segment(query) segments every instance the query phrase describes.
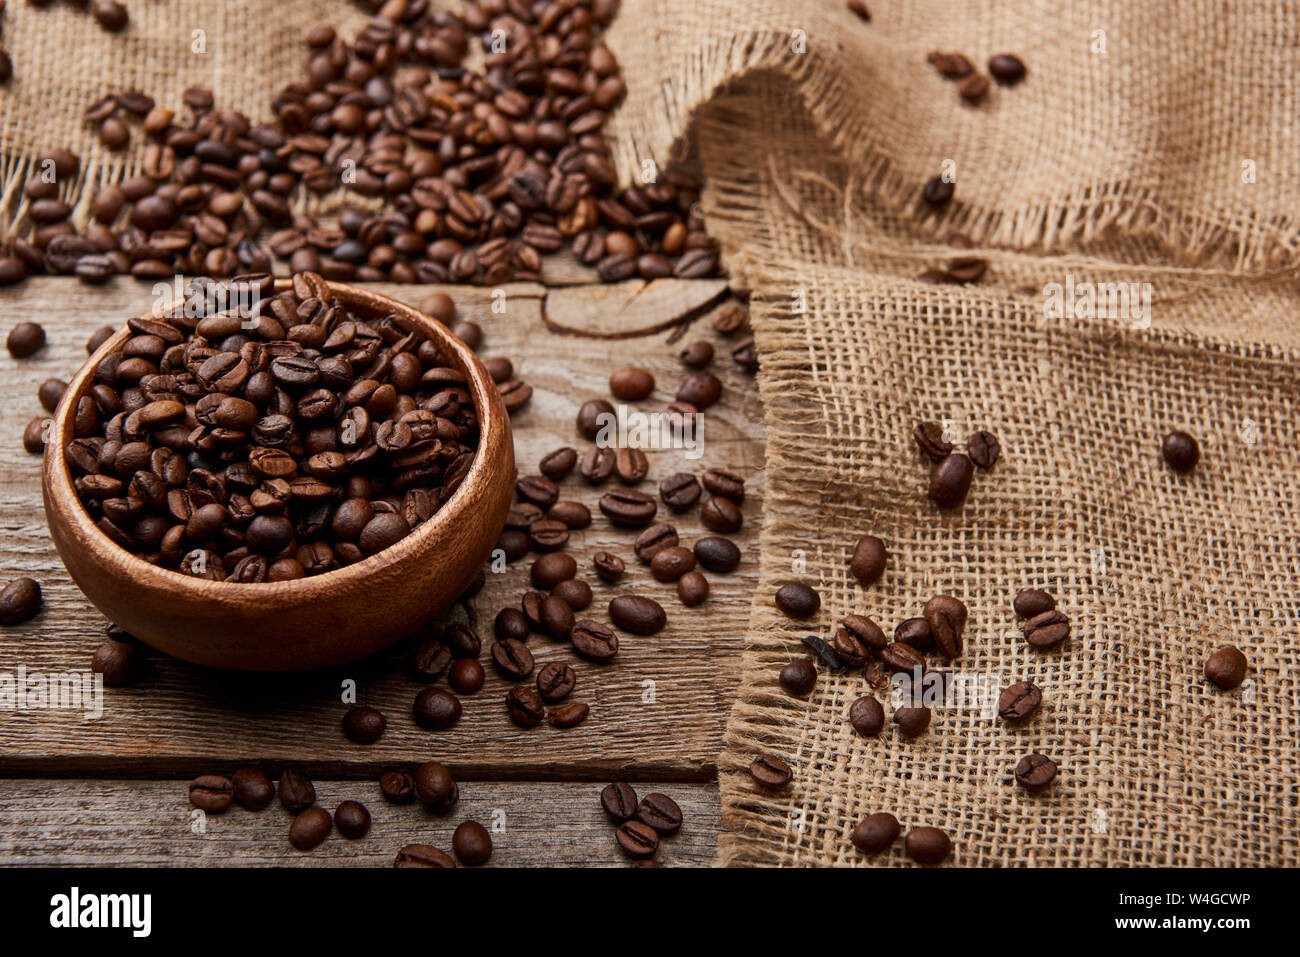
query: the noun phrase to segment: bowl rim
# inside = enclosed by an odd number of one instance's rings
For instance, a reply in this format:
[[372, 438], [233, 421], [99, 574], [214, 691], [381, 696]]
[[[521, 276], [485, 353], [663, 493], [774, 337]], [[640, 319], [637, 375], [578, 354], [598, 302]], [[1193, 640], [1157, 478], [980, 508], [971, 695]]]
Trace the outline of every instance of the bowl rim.
[[[473, 488], [486, 482], [489, 456], [485, 450], [511, 440], [508, 417], [497, 387], [473, 350], [436, 319], [390, 296], [345, 283], [326, 280], [328, 287], [345, 303], [373, 313], [398, 316], [435, 339], [440, 348], [450, 350], [464, 367], [467, 386], [479, 417], [479, 437], [471, 466], [455, 493], [432, 517], [395, 544], [356, 563], [318, 575], [276, 582], [240, 583], [197, 578], [148, 562], [116, 543], [93, 522], [76, 492], [63, 450], [72, 439], [73, 413], [78, 400], [88, 391], [99, 363], [133, 334], [125, 323], [77, 370], [53, 416], [54, 444], [46, 444], [42, 482], [50, 495], [52, 511], [68, 517], [88, 550], [106, 555], [120, 571], [146, 587], [183, 590], [196, 599], [241, 602], [271, 599], [279, 601], [301, 600], [353, 584], [422, 552], [431, 539], [441, 538], [452, 521], [461, 520]], [[273, 290], [275, 295], [292, 288], [292, 278], [276, 277]], [[183, 298], [160, 307], [169, 311], [184, 304]], [[152, 318], [151, 312], [138, 318]]]

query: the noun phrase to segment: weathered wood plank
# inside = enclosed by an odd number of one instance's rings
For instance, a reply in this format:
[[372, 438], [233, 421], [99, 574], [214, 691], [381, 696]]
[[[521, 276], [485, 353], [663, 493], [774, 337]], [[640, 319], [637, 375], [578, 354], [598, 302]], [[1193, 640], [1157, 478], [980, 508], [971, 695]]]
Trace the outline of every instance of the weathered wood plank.
[[[594, 551], [609, 547], [628, 558], [630, 575], [617, 587], [589, 578], [598, 598], [587, 614], [602, 619], [610, 596], [638, 591], [661, 600], [670, 615], [669, 627], [651, 639], [626, 636], [617, 661], [605, 668], [578, 660], [567, 647], [535, 636], [531, 643], [538, 662], [569, 659], [580, 674], [576, 697], [592, 705], [592, 716], [575, 730], [517, 729], [504, 714], [505, 684], [491, 671], [485, 689], [464, 699], [465, 716], [450, 732], [425, 732], [414, 726], [409, 707], [420, 686], [405, 676], [400, 650], [330, 671], [276, 677], [218, 673], [157, 655], [153, 677], [130, 688], [106, 689], [104, 717], [92, 722], [69, 710], [22, 710], [8, 714], [0, 730], [0, 773], [115, 776], [198, 773], [215, 758], [224, 761], [303, 761], [313, 772], [349, 777], [424, 755], [440, 757], [469, 778], [563, 777], [601, 780], [616, 771], [630, 777], [709, 778], [718, 751], [757, 567], [757, 529], [761, 513], [763, 452], [760, 400], [750, 378], [737, 370], [707, 322], [717, 283], [634, 283], [620, 286], [551, 291], [545, 314], [553, 321], [590, 335], [550, 333], [543, 320], [543, 287], [531, 284], [504, 287], [504, 311], [492, 312], [493, 290], [450, 287], [464, 315], [485, 327], [484, 355], [507, 355], [536, 390], [531, 404], [514, 419], [520, 473], [533, 472], [541, 455], [560, 445], [587, 446], [572, 427], [577, 407], [586, 398], [608, 395], [607, 375], [618, 366], [632, 361], [652, 369], [660, 384], [643, 409], [656, 412], [669, 402], [684, 373], [677, 356], [679, 330], [669, 327], [631, 341], [590, 338], [626, 328], [657, 328], [674, 308], [701, 314], [684, 338], [709, 337], [721, 350], [714, 369], [724, 382], [724, 400], [707, 415], [702, 458], [692, 461], [680, 450], [651, 453], [650, 492], [670, 472], [726, 466], [747, 476], [746, 526], [736, 538], [745, 554], [740, 568], [730, 576], [712, 575], [713, 597], [697, 609], [681, 607], [672, 585], [657, 584], [631, 554], [632, 533], [610, 527], [595, 506], [600, 493], [575, 476], [563, 483], [563, 496], [585, 502], [594, 512], [593, 526], [575, 534], [568, 548], [585, 570]], [[44, 584], [46, 609], [28, 624], [0, 630], [0, 672], [84, 670], [106, 623], [68, 578], [50, 543], [41, 508], [38, 460], [23, 453], [19, 437], [28, 419], [39, 412], [34, 389], [47, 376], [67, 377], [85, 357], [84, 342], [93, 329], [149, 307], [150, 288], [121, 279], [95, 289], [71, 279], [43, 279], [0, 291], [0, 335], [22, 318], [42, 321], [50, 342], [39, 355], [19, 362], [0, 354], [0, 520], [0, 579], [30, 574]], [[342, 683], [355, 679], [359, 701], [381, 708], [389, 716], [389, 730], [378, 744], [363, 747], [346, 742], [339, 730]], [[517, 602], [527, 583], [528, 559], [490, 578], [471, 609], [485, 638], [498, 608]], [[672, 519], [688, 543], [703, 532], [695, 512]], [[417, 304], [432, 287], [379, 286], [380, 290]]]
[[[599, 806], [600, 784], [474, 782], [461, 785], [461, 799], [451, 815], [440, 818], [417, 805], [395, 806], [382, 799], [375, 781], [314, 781], [320, 806], [331, 812], [344, 800], [360, 800], [372, 814], [371, 831], [361, 840], [348, 840], [334, 830], [322, 844], [307, 853], [294, 849], [286, 839], [291, 816], [275, 801], [263, 811], [251, 812], [236, 806], [221, 814], [203, 815], [187, 804], [187, 781], [0, 780], [0, 867], [48, 865], [206, 867], [255, 866], [390, 866], [397, 851], [407, 843], [428, 843], [451, 853], [451, 836], [458, 823], [473, 818], [493, 832], [494, 853], [489, 866], [627, 866], [628, 860], [615, 845], [614, 829]], [[707, 865], [713, 860], [721, 820], [717, 785], [672, 783], [658, 788], [680, 804], [685, 822], [679, 834], [664, 839], [657, 857], [666, 865]]]

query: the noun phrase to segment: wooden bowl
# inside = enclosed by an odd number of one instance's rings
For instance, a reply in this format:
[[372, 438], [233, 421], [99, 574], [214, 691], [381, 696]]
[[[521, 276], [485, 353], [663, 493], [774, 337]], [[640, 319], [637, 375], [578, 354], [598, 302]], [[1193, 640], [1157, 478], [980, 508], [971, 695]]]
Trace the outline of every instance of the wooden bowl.
[[125, 326], [105, 342], [74, 378], [56, 411], [43, 465], [43, 495], [49, 532], [70, 575], [92, 603], [112, 621], [141, 640], [173, 656], [207, 666], [251, 670], [296, 670], [340, 664], [380, 650], [448, 608], [471, 582], [491, 552], [503, 528], [516, 480], [510, 421], [496, 387], [476, 355], [441, 324], [406, 305], [364, 289], [330, 283], [340, 300], [377, 317], [391, 314], [436, 342], [450, 365], [464, 374], [480, 420], [480, 438], [474, 461], [461, 486], [437, 513], [393, 546], [362, 561], [319, 576], [275, 583], [241, 584], [202, 580], [151, 564], [121, 548], [96, 527], [77, 497], [62, 449], [73, 437], [73, 419], [78, 400], [93, 384], [93, 371], [105, 355], [119, 348], [130, 333]]

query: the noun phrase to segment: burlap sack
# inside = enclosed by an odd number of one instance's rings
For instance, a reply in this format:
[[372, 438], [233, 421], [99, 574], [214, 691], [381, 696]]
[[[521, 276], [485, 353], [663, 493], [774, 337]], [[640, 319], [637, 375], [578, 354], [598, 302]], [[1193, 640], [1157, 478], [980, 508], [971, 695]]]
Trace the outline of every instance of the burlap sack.
[[[1296, 11], [1278, 5], [944, 0], [876, 4], [872, 24], [859, 23], [838, 0], [628, 0], [608, 39], [624, 65], [630, 94], [608, 127], [625, 177], [694, 148], [710, 182], [703, 205], [736, 282], [750, 288], [769, 440], [762, 567], [740, 689], [720, 763], [725, 824], [722, 863], [863, 864], [846, 837], [859, 815], [880, 809], [951, 832], [958, 864], [1298, 864], [1296, 557], [1300, 544], [1294, 272], [1300, 199]], [[64, 144], [82, 150], [89, 184], [116, 168], [80, 124], [81, 110], [110, 87], [144, 89], [169, 104], [192, 82], [257, 118], [272, 91], [298, 74], [303, 28], [324, 21], [348, 30], [363, 18], [353, 5], [295, 0], [279, 3], [174, 1], [131, 5], [132, 27], [124, 37], [105, 36], [81, 13], [11, 4], [5, 29], [18, 76], [0, 95], [0, 157], [6, 202], [16, 197], [35, 151]], [[844, 719], [850, 701], [868, 690], [860, 674], [823, 675], [806, 702], [780, 693], [775, 671], [850, 610], [868, 614], [888, 629], [946, 590], [972, 609], [965, 654], [949, 668], [976, 689], [1029, 677], [1046, 692], [1040, 715], [1012, 731], [976, 706], [938, 709], [932, 729], [917, 740], [856, 738]], [[917, 419], [950, 419], [957, 434], [988, 427], [1003, 439], [1003, 460], [977, 480], [964, 509], [940, 515], [923, 496], [928, 474], [909, 438]], [[994, 52], [1016, 52], [1029, 63], [1029, 79], [970, 109], [924, 60], [930, 49], [962, 51], [980, 65]], [[1150, 283], [1151, 309], [1137, 319], [1105, 313], [1049, 319], [1040, 290], [1065, 283]], [[1019, 639], [1009, 601], [1026, 585], [1049, 587], [1074, 623], [1067, 647], [1035, 654]], [[926, 286], [912, 277], [953, 255], [944, 240], [957, 229], [984, 245], [990, 272], [976, 287]], [[1199, 674], [1206, 654], [1223, 642], [1237, 643], [1252, 661], [1247, 685], [1235, 693], [1211, 691]], [[865, 591], [847, 574], [848, 549], [865, 530], [883, 536], [892, 551], [886, 579]], [[792, 577], [820, 587], [820, 617], [797, 627], [775, 614], [769, 596]], [[1158, 460], [1159, 435], [1180, 426], [1200, 437], [1204, 460], [1191, 478], [1176, 478]], [[1011, 783], [1010, 768], [1031, 749], [1054, 756], [1063, 770], [1051, 792], [1031, 799]], [[744, 770], [756, 752], [780, 753], [796, 767], [794, 786], [775, 797], [756, 791]], [[919, 186], [953, 161], [958, 198], [939, 216], [919, 207]], [[193, 29], [206, 29], [208, 54], [188, 54]], [[871, 863], [900, 864], [898, 848]]]

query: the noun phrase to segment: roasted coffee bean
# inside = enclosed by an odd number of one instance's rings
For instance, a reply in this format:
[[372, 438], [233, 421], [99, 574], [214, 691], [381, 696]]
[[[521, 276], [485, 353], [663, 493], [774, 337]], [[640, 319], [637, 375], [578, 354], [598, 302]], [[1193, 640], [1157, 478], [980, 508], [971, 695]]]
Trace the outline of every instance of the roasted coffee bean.
[[947, 53], [935, 51], [927, 54], [927, 60], [943, 77], [954, 80], [961, 79], [972, 74], [975, 68], [968, 58], [959, 53]]
[[45, 343], [45, 333], [43, 327], [34, 322], [24, 321], [15, 325], [8, 334], [6, 343], [9, 353], [15, 358], [25, 358], [37, 352]]
[[568, 525], [560, 521], [552, 519], [542, 519], [533, 523], [529, 528], [529, 541], [534, 551], [541, 552], [549, 552], [562, 548], [568, 543], [570, 534]]
[[1058, 645], [1068, 637], [1070, 630], [1068, 618], [1056, 609], [1039, 614], [1023, 623], [1021, 629], [1027, 643], [1036, 648], [1043, 649], [1050, 648]]
[[887, 645], [888, 640], [882, 629], [870, 618], [854, 614], [849, 614], [842, 621], [842, 628], [869, 652], [879, 652]]
[[699, 499], [701, 493], [700, 484], [696, 478], [688, 473], [675, 473], [662, 480], [659, 489], [660, 497], [673, 512], [682, 512], [694, 506]]
[[616, 832], [617, 843], [628, 856], [634, 859], [643, 859], [651, 856], [658, 850], [659, 837], [654, 829], [638, 820], [634, 819], [623, 823]]
[[1033, 714], [1041, 703], [1042, 693], [1038, 687], [1028, 681], [1018, 681], [1009, 686], [1000, 693], [998, 703], [998, 714], [1003, 720], [1013, 722], [1025, 720]]
[[628, 784], [620, 782], [608, 785], [602, 790], [600, 798], [602, 808], [611, 821], [617, 824], [622, 824], [632, 818], [637, 812], [639, 804], [635, 790]]
[[416, 792], [415, 781], [411, 775], [401, 771], [388, 771], [381, 776], [380, 783], [381, 792], [388, 802], [399, 804], [409, 803], [415, 799]]
[[970, 487], [974, 469], [970, 458], [964, 454], [950, 454], [933, 466], [928, 493], [928, 497], [940, 508], [948, 509], [960, 506], [965, 499]]
[[394, 861], [394, 868], [455, 868], [456, 864], [452, 857], [444, 852], [430, 845], [422, 844], [409, 844], [400, 849]]
[[741, 559], [741, 550], [729, 539], [718, 536], [705, 536], [696, 541], [693, 549], [697, 562], [707, 570], [725, 573], [733, 571], [739, 564]]
[[958, 92], [962, 99], [973, 105], [982, 101], [989, 89], [990, 83], [988, 78], [978, 73], [973, 73], [959, 81], [957, 85]]
[[731, 534], [739, 531], [743, 524], [743, 516], [739, 508], [730, 499], [714, 497], [705, 502], [700, 511], [701, 522], [710, 530], [724, 534]]
[[922, 654], [909, 644], [895, 641], [884, 648], [881, 653], [882, 663], [888, 671], [896, 673], [909, 673], [917, 669], [924, 670], [925, 664]]
[[770, 755], [761, 755], [753, 760], [749, 768], [750, 774], [757, 785], [765, 790], [776, 791], [785, 788], [790, 782], [792, 778], [792, 773], [788, 764], [776, 756]]
[[738, 506], [744, 502], [744, 479], [737, 473], [722, 469], [712, 468], [705, 471], [702, 478], [702, 484], [713, 495], [720, 498], [729, 500]]
[[562, 598], [553, 594], [541, 601], [540, 616], [543, 629], [552, 639], [564, 639], [568, 637], [574, 624], [573, 608]]
[[605, 662], [611, 660], [617, 653], [619, 645], [618, 637], [614, 631], [601, 623], [590, 619], [577, 620], [570, 633], [570, 641], [576, 651], [584, 657], [597, 662]]
[[945, 657], [957, 657], [962, 651], [962, 637], [967, 620], [967, 608], [960, 600], [948, 595], [940, 595], [932, 598], [924, 605], [923, 616], [929, 627], [934, 644]]
[[616, 555], [607, 551], [599, 551], [593, 557], [593, 566], [597, 576], [607, 583], [614, 583], [620, 580], [625, 572], [625, 563]]
[[235, 772], [231, 779], [234, 800], [247, 809], [253, 811], [261, 810], [270, 804], [275, 795], [275, 788], [270, 779], [264, 772], [253, 768], [241, 768]]
[[1033, 752], [1020, 759], [1014, 770], [1014, 776], [1017, 783], [1028, 792], [1036, 793], [1047, 788], [1057, 776], [1058, 770], [1057, 766], [1051, 759], [1040, 753]]
[[911, 829], [907, 834], [905, 840], [905, 851], [910, 858], [920, 864], [929, 865], [939, 864], [948, 858], [952, 851], [951, 840], [945, 832], [935, 827], [923, 826]]
[[932, 715], [929, 707], [902, 707], [895, 709], [891, 720], [898, 726], [900, 733], [907, 737], [916, 737], [923, 733], [930, 725]]
[[923, 617], [914, 617], [904, 620], [897, 626], [893, 637], [896, 643], [905, 644], [919, 650], [924, 650], [930, 648], [934, 645], [934, 638], [932, 628], [928, 619]]
[[608, 610], [611, 619], [616, 626], [633, 634], [646, 636], [654, 634], [661, 630], [667, 622], [667, 616], [659, 603], [648, 597], [632, 595], [620, 595], [610, 601]]
[[130, 642], [115, 640], [110, 637], [101, 644], [92, 655], [91, 664], [92, 672], [102, 675], [104, 683], [108, 685], [122, 685], [134, 683], [143, 676], [146, 665], [145, 658], [139, 646]]
[[1207, 660], [1204, 669], [1205, 677], [1221, 689], [1230, 690], [1240, 686], [1245, 677], [1248, 663], [1244, 654], [1234, 646], [1225, 646], [1215, 651]]
[[650, 563], [657, 554], [666, 549], [677, 547], [679, 543], [678, 534], [674, 526], [666, 523], [656, 523], [640, 533], [634, 543], [633, 549], [638, 558], [644, 563]]
[[968, 439], [967, 446], [968, 455], [974, 464], [980, 468], [985, 469], [992, 468], [997, 461], [1000, 453], [1000, 443], [994, 434], [985, 430], [973, 432]]
[[578, 459], [577, 451], [569, 447], [563, 447], [545, 455], [539, 463], [539, 472], [548, 479], [554, 482], [559, 482], [568, 476], [576, 466]]
[[644, 480], [649, 470], [649, 462], [644, 452], [637, 448], [619, 448], [615, 454], [615, 473], [621, 482], [628, 485], [634, 485]]
[[586, 582], [576, 579], [570, 579], [556, 585], [552, 591], [552, 595], [562, 600], [575, 612], [584, 610], [591, 605], [594, 597], [591, 588]]
[[467, 866], [482, 866], [491, 859], [493, 845], [489, 831], [476, 821], [467, 820], [458, 825], [453, 835], [452, 848], [460, 863]]
[[568, 665], [561, 662], [550, 662], [537, 673], [536, 684], [539, 693], [545, 702], [553, 704], [563, 700], [573, 691], [576, 684], [576, 672]]
[[533, 728], [540, 724], [545, 716], [545, 709], [540, 696], [535, 690], [523, 685], [514, 687], [508, 692], [506, 700], [508, 713], [514, 722], [522, 728]]
[[501, 675], [508, 680], [519, 681], [527, 677], [533, 672], [534, 658], [528, 648], [523, 642], [513, 638], [508, 638], [495, 642], [491, 648], [491, 656]]
[[682, 826], [683, 816], [679, 805], [666, 795], [658, 792], [650, 792], [642, 799], [636, 810], [635, 819], [649, 826], [660, 836], [666, 836], [676, 833]]
[[692, 607], [703, 603], [709, 596], [710, 586], [706, 577], [698, 571], [689, 571], [681, 576], [677, 581], [677, 589], [679, 598], [683, 604]]
[[852, 573], [863, 586], [867, 586], [879, 580], [883, 575], [887, 560], [887, 551], [882, 540], [872, 535], [864, 535], [856, 544], [850, 560], [850, 569]]
[[527, 555], [530, 549], [530, 543], [527, 534], [517, 530], [505, 529], [498, 539], [497, 547], [502, 553], [507, 561], [515, 561]]
[[856, 699], [851, 706], [849, 712], [850, 722], [857, 733], [863, 736], [877, 736], [884, 727], [885, 719], [883, 708], [875, 697], [868, 695]]
[[624, 401], [639, 401], [646, 398], [653, 392], [655, 384], [654, 376], [644, 368], [628, 366], [620, 369], [611, 374], [609, 381], [610, 392], [614, 397]]
[[617, 418], [614, 408], [606, 399], [593, 399], [586, 402], [580, 407], [576, 421], [578, 432], [586, 439], [595, 440], [604, 426], [616, 424]]
[[1045, 612], [1054, 610], [1056, 606], [1054, 598], [1044, 590], [1029, 588], [1019, 592], [1013, 602], [1013, 609], [1016, 615], [1021, 618], [1032, 618]]
[[460, 694], [472, 694], [481, 689], [485, 680], [485, 674], [481, 664], [475, 658], [463, 658], [456, 661], [449, 670], [448, 681], [453, 690]]
[[710, 342], [703, 340], [697, 340], [680, 351], [679, 357], [684, 364], [691, 369], [700, 370], [708, 367], [714, 358], [714, 348]]
[[814, 616], [818, 611], [822, 602], [817, 591], [804, 583], [790, 582], [781, 586], [775, 594], [775, 606], [789, 618], [804, 619]]
[[677, 401], [687, 403], [702, 412], [720, 400], [723, 386], [720, 380], [712, 373], [701, 371], [688, 376], [679, 388], [675, 397]]
[[308, 850], [320, 844], [328, 835], [333, 823], [328, 812], [318, 807], [308, 807], [295, 817], [290, 826], [289, 835], [290, 843], [298, 850]]
[[382, 735], [386, 726], [386, 718], [381, 712], [373, 708], [362, 706], [354, 706], [345, 713], [342, 724], [344, 733], [352, 742], [366, 744], [376, 742]]
[[550, 508], [558, 499], [558, 488], [555, 483], [541, 476], [526, 476], [516, 481], [516, 494], [520, 500], [534, 505], [544, 510]]
[[436, 680], [449, 666], [452, 659], [452, 650], [438, 639], [429, 639], [419, 645], [412, 654], [411, 668], [415, 678], [420, 681], [429, 682]]
[[40, 585], [32, 578], [24, 577], [8, 582], [0, 593], [0, 625], [11, 626], [27, 621], [38, 613], [42, 606], [42, 593]]
[[291, 813], [297, 814], [314, 804], [316, 797], [316, 793], [313, 784], [307, 777], [287, 768], [280, 777], [278, 788], [278, 793], [281, 804]]
[[189, 800], [192, 806], [209, 813], [220, 813], [229, 808], [234, 801], [235, 793], [234, 786], [229, 778], [218, 775], [201, 775], [192, 781], [189, 788]]
[[38, 416], [30, 420], [24, 431], [22, 440], [25, 451], [31, 454], [40, 454], [44, 451], [46, 431], [52, 421], [49, 417]]
[[817, 677], [817, 670], [811, 661], [807, 659], [797, 659], [783, 666], [779, 673], [779, 683], [783, 690], [788, 694], [799, 697], [804, 697], [811, 693], [816, 683]]
[[955, 184], [950, 181], [946, 181], [941, 177], [934, 177], [925, 184], [922, 193], [925, 203], [932, 208], [937, 209], [946, 206], [951, 200], [954, 194]]
[[1175, 471], [1181, 473], [1187, 473], [1193, 470], [1199, 461], [1200, 455], [1199, 445], [1194, 437], [1185, 431], [1172, 431], [1164, 436], [1162, 443], [1162, 454], [1167, 464]]
[[460, 718], [462, 711], [462, 704], [453, 694], [436, 688], [426, 688], [416, 696], [413, 706], [413, 716], [416, 724], [427, 730], [441, 730], [453, 726]]
[[582, 458], [579, 467], [579, 471], [582, 476], [589, 484], [596, 485], [603, 484], [615, 471], [617, 458], [616, 453], [612, 448], [593, 447], [586, 452]]
[[421, 803], [431, 808], [438, 806], [448, 799], [455, 786], [455, 781], [449, 770], [442, 764], [436, 761], [428, 761], [417, 768], [413, 778], [416, 795]]
[[450, 650], [454, 658], [477, 658], [481, 650], [481, 641], [477, 634], [469, 627], [459, 624], [451, 624], [439, 636], [439, 641]]
[[589, 705], [581, 702], [571, 702], [552, 709], [546, 715], [548, 723], [554, 727], [564, 729], [574, 727], [586, 719], [590, 711]]
[[53, 413], [67, 388], [67, 383], [58, 379], [50, 378], [41, 383], [37, 391], [38, 399], [46, 411]]
[[1013, 85], [1021, 81], [1026, 73], [1026, 68], [1022, 60], [1013, 54], [999, 54], [992, 57], [989, 61], [988, 67], [990, 75], [1001, 84], [1008, 85]]
[[576, 561], [569, 555], [562, 553], [552, 553], [540, 556], [531, 568], [530, 577], [533, 585], [538, 588], [548, 590], [554, 587], [561, 582], [574, 577], [577, 571]]
[[112, 32], [119, 32], [126, 28], [129, 21], [129, 16], [126, 8], [115, 0], [95, 0], [92, 6], [91, 11], [94, 18], [105, 31]]
[[654, 518], [657, 508], [654, 499], [643, 493], [630, 489], [617, 489], [603, 494], [599, 501], [599, 506], [603, 514], [615, 525], [627, 528], [641, 528], [649, 524]]
[[888, 812], [878, 812], [866, 816], [854, 827], [850, 838], [855, 847], [869, 854], [879, 854], [894, 844], [901, 832], [901, 827], [896, 817]]
[[365, 836], [371, 826], [371, 817], [367, 808], [360, 802], [349, 800], [341, 803], [336, 809], [334, 815], [334, 825], [343, 836], [349, 839], [359, 839]]

